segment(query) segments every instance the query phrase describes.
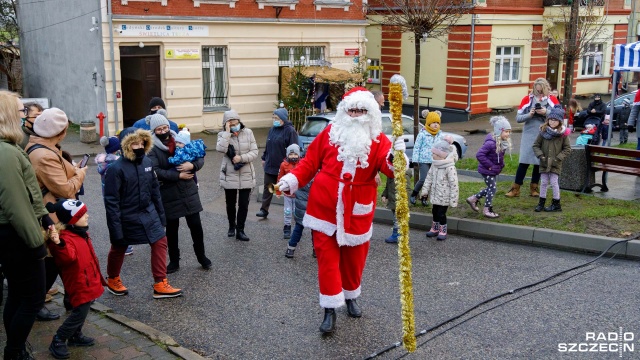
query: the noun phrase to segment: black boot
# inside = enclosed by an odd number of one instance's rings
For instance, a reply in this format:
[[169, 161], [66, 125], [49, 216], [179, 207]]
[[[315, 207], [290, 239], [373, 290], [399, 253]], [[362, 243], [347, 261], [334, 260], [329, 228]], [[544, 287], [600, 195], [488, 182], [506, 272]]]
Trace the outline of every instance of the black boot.
[[234, 237], [236, 234], [236, 230], [235, 226], [230, 226], [228, 232], [228, 237]]
[[291, 235], [292, 228], [291, 230], [291, 225], [284, 225], [283, 231], [283, 235], [284, 239], [290, 239]]
[[250, 239], [245, 233], [243, 228], [237, 228], [236, 235], [236, 239], [242, 241], [249, 241]]
[[212, 267], [212, 263], [210, 259], [209, 260], [206, 256], [202, 255], [203, 256], [197, 256], [198, 261], [202, 267], [203, 269], [208, 270]]
[[336, 317], [335, 309], [331, 308], [325, 308], [325, 313], [323, 321], [319, 329], [322, 333], [326, 334], [330, 334], [334, 332], [335, 331], [335, 327]]
[[356, 299], [347, 299], [346, 301], [347, 311], [349, 316], [355, 318], [359, 318], [363, 315], [362, 314], [361, 310], [356, 301]]
[[84, 335], [83, 336], [82, 332], [76, 332], [76, 334], [69, 339], [68, 342], [68, 346], [74, 346], [78, 347], [91, 346], [95, 344], [95, 339], [92, 338]]
[[50, 312], [44, 305], [36, 315], [36, 320], [41, 321], [47, 321], [58, 320], [61, 316], [58, 314]]
[[555, 212], [562, 211], [560, 203], [560, 199], [552, 199], [552, 203], [551, 206], [544, 208], [544, 211], [549, 212]]
[[67, 345], [66, 340], [61, 339], [56, 335], [54, 335], [53, 339], [50, 345], [49, 350], [52, 356], [57, 359], [68, 359], [70, 356]]
[[170, 261], [166, 268], [166, 273], [169, 274], [174, 273], [178, 271], [180, 267], [179, 265], [179, 261]]
[[546, 198], [539, 197], [539, 202], [537, 205], [534, 210], [535, 212], [539, 212], [543, 211], [545, 206]]

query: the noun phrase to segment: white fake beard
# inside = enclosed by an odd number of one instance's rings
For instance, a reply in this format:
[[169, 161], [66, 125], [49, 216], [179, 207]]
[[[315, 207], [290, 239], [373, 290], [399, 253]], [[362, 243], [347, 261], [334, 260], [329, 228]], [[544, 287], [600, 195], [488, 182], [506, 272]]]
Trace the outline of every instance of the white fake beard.
[[337, 160], [355, 165], [359, 163], [358, 167], [365, 168], [369, 166], [368, 159], [372, 141], [376, 139], [380, 133], [380, 126], [376, 132], [373, 128], [377, 122], [368, 114], [364, 114], [358, 117], [353, 118], [344, 112], [338, 111], [332, 123], [329, 135], [331, 144], [338, 147], [338, 153]]

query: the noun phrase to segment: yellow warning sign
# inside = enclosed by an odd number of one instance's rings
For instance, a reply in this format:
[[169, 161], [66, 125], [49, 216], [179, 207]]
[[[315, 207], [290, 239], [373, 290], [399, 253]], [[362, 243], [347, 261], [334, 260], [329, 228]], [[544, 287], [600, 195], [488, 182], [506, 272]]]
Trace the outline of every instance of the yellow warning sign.
[[173, 59], [174, 57], [174, 50], [172, 49], [168, 49], [166, 50], [165, 51], [165, 59]]

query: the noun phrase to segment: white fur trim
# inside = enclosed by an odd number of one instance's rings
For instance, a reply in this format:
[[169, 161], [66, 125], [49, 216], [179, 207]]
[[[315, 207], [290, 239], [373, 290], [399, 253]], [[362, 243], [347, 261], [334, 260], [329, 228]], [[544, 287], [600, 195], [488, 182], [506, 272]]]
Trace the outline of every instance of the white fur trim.
[[373, 202], [370, 203], [365, 205], [357, 202], [355, 202], [353, 210], [353, 215], [364, 215], [372, 212], [373, 210]]
[[360, 285], [357, 289], [353, 290], [349, 290], [343, 289], [344, 297], [349, 300], [358, 298], [361, 294], [361, 287]]
[[289, 187], [289, 192], [292, 194], [296, 192], [299, 188], [299, 184], [298, 180], [295, 175], [294, 175], [290, 173], [285, 175], [279, 180], [286, 182]]
[[334, 308], [332, 309], [338, 308], [344, 305], [345, 305], [345, 294], [342, 292], [338, 293], [340, 294], [334, 295], [327, 295], [319, 294], [319, 303], [322, 308]]
[[372, 228], [372, 224], [370, 228], [366, 233], [358, 235], [352, 234], [344, 233], [342, 237], [337, 237], [337, 241], [339, 246], [357, 246], [367, 242], [371, 239], [373, 227]]
[[324, 220], [315, 217], [307, 213], [303, 216], [303, 226], [311, 229], [317, 231], [321, 232], [328, 236], [332, 236], [336, 231], [336, 225]]

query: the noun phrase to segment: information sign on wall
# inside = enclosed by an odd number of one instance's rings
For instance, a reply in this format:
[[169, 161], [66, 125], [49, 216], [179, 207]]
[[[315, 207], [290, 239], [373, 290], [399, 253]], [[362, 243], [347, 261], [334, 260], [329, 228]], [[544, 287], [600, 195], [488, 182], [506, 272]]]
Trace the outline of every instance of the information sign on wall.
[[209, 36], [209, 27], [201, 25], [160, 25], [138, 24], [122, 24], [118, 26], [118, 32], [120, 36], [139, 37], [190, 37]]

